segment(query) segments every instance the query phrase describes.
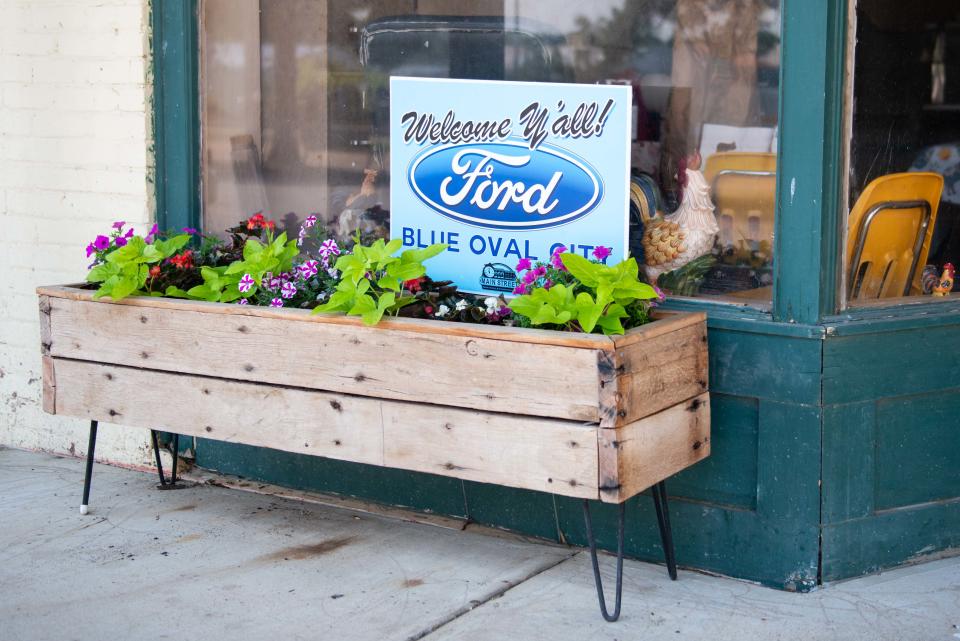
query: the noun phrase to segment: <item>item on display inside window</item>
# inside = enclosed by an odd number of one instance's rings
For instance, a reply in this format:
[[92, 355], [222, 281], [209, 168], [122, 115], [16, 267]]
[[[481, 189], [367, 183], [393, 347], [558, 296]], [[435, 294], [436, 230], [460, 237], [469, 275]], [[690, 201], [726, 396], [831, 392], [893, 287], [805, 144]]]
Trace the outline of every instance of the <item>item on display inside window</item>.
[[[661, 275], [680, 269], [688, 265], [701, 276], [713, 265], [713, 260], [705, 261], [695, 260], [711, 253], [719, 230], [714, 213], [714, 207], [710, 194], [710, 187], [701, 170], [702, 159], [699, 152], [695, 152], [686, 158], [678, 173], [681, 187], [681, 201], [677, 210], [670, 214], [660, 215], [645, 221], [642, 239], [646, 266], [645, 272], [649, 282], [656, 283]], [[696, 278], [696, 274], [685, 274], [683, 279]]]
[[953, 264], [947, 262], [944, 267], [939, 283], [933, 288], [933, 296], [940, 297], [947, 296], [953, 288], [954, 283], [955, 271]]

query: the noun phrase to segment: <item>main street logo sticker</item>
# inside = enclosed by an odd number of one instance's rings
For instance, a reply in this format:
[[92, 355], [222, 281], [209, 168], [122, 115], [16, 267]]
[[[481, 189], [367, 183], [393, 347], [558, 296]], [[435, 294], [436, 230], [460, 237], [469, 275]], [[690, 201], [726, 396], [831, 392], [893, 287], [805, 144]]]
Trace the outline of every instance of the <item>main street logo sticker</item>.
[[514, 287], [516, 262], [523, 258], [545, 261], [560, 244], [586, 257], [598, 244], [612, 248], [612, 261], [626, 257], [628, 217], [630, 91], [627, 87], [589, 85], [391, 78], [391, 234], [407, 247], [422, 247], [440, 241], [451, 247], [429, 263], [432, 278], [457, 282], [462, 290], [480, 293], [510, 292]]

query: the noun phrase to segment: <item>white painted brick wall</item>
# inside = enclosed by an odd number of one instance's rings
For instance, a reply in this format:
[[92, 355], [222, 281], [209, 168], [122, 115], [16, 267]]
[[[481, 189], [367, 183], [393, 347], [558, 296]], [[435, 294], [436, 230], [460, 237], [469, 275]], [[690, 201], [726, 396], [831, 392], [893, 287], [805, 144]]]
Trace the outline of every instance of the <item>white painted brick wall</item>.
[[[0, 0], [0, 444], [83, 455], [87, 446], [87, 425], [81, 421], [45, 415], [41, 409], [38, 312], [35, 289], [38, 285], [82, 281], [86, 271], [85, 245], [97, 234], [106, 232], [113, 221], [123, 219], [143, 229], [152, 222], [152, 193], [148, 180], [152, 162], [149, 150], [148, 0]], [[151, 463], [146, 431], [103, 425], [98, 440], [97, 459], [142, 466]]]

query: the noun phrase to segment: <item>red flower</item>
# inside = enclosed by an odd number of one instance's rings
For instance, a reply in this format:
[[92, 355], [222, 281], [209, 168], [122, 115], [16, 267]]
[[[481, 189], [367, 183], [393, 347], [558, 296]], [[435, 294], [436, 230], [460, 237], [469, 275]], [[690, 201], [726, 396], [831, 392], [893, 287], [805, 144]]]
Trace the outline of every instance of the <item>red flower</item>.
[[247, 221], [247, 230], [254, 230], [264, 226], [265, 220], [261, 212], [257, 212], [257, 213], [251, 216]]
[[169, 259], [169, 262], [176, 266], [179, 269], [188, 269], [194, 267], [193, 260], [192, 250], [187, 250], [179, 254], [174, 256]]
[[270, 221], [266, 221], [263, 223], [263, 227], [264, 227], [271, 231], [271, 232], [275, 230], [275, 222], [271, 220]]
[[425, 306], [424, 309], [425, 313], [430, 314], [432, 314], [434, 310], [432, 306]]
[[416, 293], [422, 289], [421, 286], [425, 278], [421, 277], [420, 278], [408, 280], [403, 282], [403, 287], [412, 293]]
[[156, 278], [160, 276], [161, 270], [160, 266], [158, 265], [154, 265], [154, 266], [150, 268], [149, 273], [150, 278]]

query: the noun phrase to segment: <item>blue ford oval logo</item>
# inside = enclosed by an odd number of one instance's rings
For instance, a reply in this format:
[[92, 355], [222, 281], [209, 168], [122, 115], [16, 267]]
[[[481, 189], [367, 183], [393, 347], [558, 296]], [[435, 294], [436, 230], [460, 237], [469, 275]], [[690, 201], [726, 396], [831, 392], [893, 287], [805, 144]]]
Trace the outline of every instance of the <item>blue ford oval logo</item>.
[[427, 150], [412, 161], [408, 177], [411, 188], [420, 200], [444, 216], [473, 226], [509, 230], [536, 230], [567, 224], [590, 213], [602, 199], [604, 190], [602, 180], [587, 162], [573, 154], [547, 145], [531, 150], [525, 142], [504, 141], [499, 143], [448, 145]]

